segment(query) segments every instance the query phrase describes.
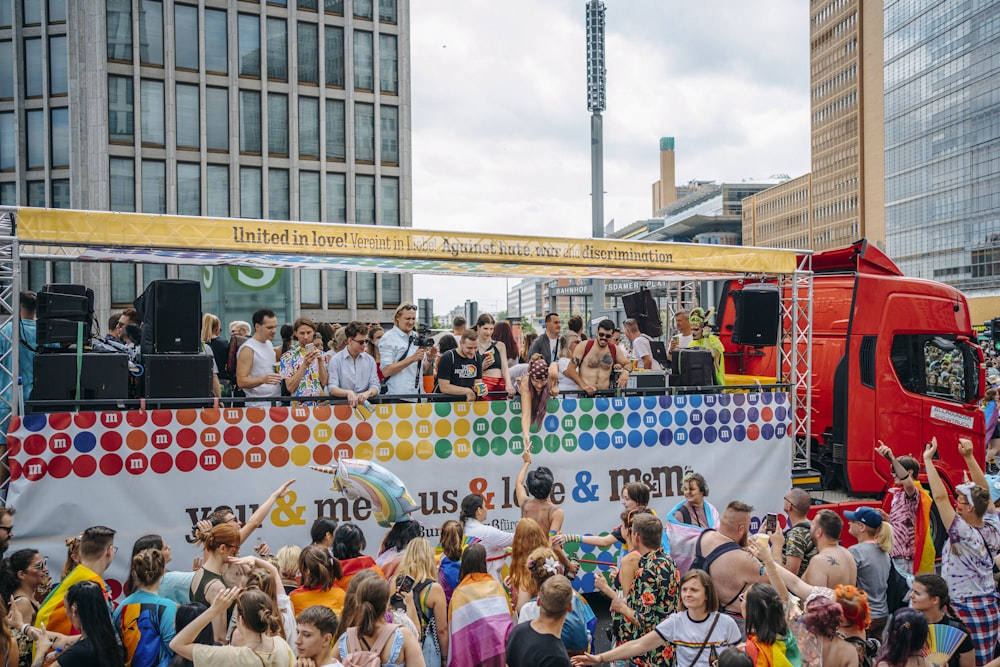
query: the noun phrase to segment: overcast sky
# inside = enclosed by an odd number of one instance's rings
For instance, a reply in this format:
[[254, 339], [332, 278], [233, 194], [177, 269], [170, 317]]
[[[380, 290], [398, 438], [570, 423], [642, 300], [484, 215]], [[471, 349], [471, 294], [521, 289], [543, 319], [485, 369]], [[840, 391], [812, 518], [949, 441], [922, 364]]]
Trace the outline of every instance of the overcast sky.
[[[586, 97], [585, 0], [411, 0], [413, 219], [415, 228], [579, 237], [591, 236], [590, 166], [590, 119]], [[801, 0], [714, 0], [694, 3], [677, 0], [606, 0], [607, 101], [604, 122], [605, 217], [620, 227], [651, 216], [651, 184], [658, 179], [659, 137], [675, 136], [676, 181], [765, 179], [775, 174], [801, 175], [809, 170], [808, 3]], [[444, 314], [467, 298], [478, 299], [480, 312], [505, 310], [505, 284], [503, 279], [465, 279], [417, 276], [414, 298], [434, 298], [436, 314]]]

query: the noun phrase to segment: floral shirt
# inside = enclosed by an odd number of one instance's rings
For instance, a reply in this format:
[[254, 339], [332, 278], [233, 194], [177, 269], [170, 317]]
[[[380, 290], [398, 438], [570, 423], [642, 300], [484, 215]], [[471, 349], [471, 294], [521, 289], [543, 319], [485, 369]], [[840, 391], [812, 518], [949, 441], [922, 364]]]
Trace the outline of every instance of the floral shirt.
[[[292, 396], [325, 396], [325, 386], [320, 382], [319, 364], [324, 362], [322, 357], [307, 368], [297, 389], [292, 392]], [[280, 357], [280, 374], [283, 379], [291, 378], [297, 371], [303, 362], [306, 355], [305, 349], [294, 343], [292, 347]]]
[[[642, 556], [639, 560], [632, 590], [626, 598], [626, 604], [636, 613], [636, 621], [624, 619], [620, 629], [622, 640], [627, 641], [637, 639], [656, 628], [657, 624], [669, 615], [679, 611], [680, 573], [669, 556], [665, 554], [661, 547]], [[630, 659], [631, 664], [644, 667], [674, 667], [674, 647], [667, 645]]]

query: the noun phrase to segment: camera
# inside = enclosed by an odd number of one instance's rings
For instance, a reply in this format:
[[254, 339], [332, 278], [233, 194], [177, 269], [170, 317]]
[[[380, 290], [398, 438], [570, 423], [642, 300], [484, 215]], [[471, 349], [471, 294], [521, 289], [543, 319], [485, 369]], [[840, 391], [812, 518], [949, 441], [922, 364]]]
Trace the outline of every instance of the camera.
[[410, 343], [416, 347], [421, 348], [429, 348], [434, 346], [435, 342], [431, 335], [431, 330], [429, 326], [421, 324], [414, 333], [410, 334]]

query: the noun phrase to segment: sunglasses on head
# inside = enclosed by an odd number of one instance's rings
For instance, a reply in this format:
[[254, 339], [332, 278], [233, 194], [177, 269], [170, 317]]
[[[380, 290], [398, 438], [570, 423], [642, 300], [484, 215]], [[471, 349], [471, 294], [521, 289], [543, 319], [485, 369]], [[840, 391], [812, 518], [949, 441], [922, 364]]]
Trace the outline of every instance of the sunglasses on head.
[[409, 304], [411, 305], [406, 305], [402, 307], [401, 311], [405, 311], [410, 310], [417, 311], [418, 307], [415, 305]]

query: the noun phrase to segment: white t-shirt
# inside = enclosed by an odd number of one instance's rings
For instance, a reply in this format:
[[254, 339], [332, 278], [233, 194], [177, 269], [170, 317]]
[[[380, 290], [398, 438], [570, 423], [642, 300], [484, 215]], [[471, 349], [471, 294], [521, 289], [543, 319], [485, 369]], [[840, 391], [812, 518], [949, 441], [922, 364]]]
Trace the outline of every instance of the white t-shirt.
[[693, 340], [693, 334], [689, 335], [676, 334], [674, 338], [678, 341], [678, 348], [683, 349], [688, 348]]
[[[710, 651], [714, 648], [717, 655], [727, 648], [739, 644], [741, 640], [741, 633], [735, 621], [727, 615], [715, 612], [700, 622], [693, 621], [685, 610], [669, 616], [658, 624], [655, 629], [662, 639], [675, 647], [675, 661], [677, 665], [691, 665], [703, 643], [707, 644], [699, 657], [695, 667], [709, 667]], [[717, 614], [719, 618], [709, 638], [707, 635]]]
[[[246, 348], [252, 349], [254, 355], [249, 377], [261, 377], [275, 372], [276, 359], [274, 349], [269, 342], [262, 342], [252, 337], [246, 340], [238, 351], [238, 356]], [[247, 399], [255, 399], [277, 397], [281, 395], [280, 384], [269, 384], [265, 383], [251, 388], [244, 389]], [[269, 406], [269, 402], [247, 400], [246, 406], [258, 405]]]
[[640, 368], [645, 368], [643, 359], [646, 355], [650, 357], [651, 365], [648, 370], [660, 370], [661, 366], [652, 356], [650, 344], [650, 340], [645, 334], [641, 334], [632, 341], [633, 354], [633, 358], [637, 360]]

